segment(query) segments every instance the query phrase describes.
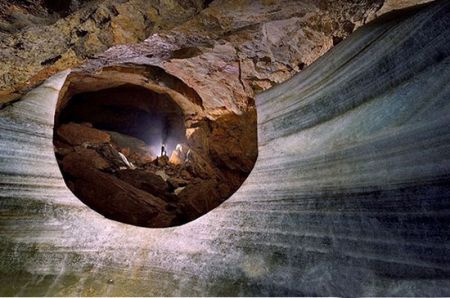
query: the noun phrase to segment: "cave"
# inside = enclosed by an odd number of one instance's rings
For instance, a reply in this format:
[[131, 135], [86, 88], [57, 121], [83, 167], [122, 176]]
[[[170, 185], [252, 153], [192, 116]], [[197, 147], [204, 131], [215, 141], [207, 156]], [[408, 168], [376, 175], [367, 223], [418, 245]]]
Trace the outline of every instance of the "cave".
[[[5, 68], [0, 68], [0, 80], [18, 94], [0, 98], [0, 296], [213, 297], [449, 297], [450, 289], [450, 1], [397, 0], [363, 1], [272, 0], [248, 1], [214, 0], [205, 10], [184, 10], [194, 1], [168, 1], [112, 0], [103, 3], [116, 6], [118, 15], [102, 25], [101, 33], [92, 31], [91, 16], [103, 16], [105, 5], [92, 15], [98, 0], [74, 17], [58, 20], [57, 26], [33, 27], [33, 31], [0, 39], [0, 45], [23, 43], [12, 52], [0, 47]], [[153, 22], [152, 34], [143, 42], [132, 44], [120, 37], [141, 35], [143, 22]], [[85, 46], [97, 55], [68, 65], [73, 49]], [[107, 39], [118, 37], [107, 51], [93, 49], [96, 38]], [[167, 157], [160, 155], [164, 134], [177, 138], [175, 148], [167, 147]], [[160, 123], [159, 133], [151, 133], [150, 123]], [[58, 45], [70, 42], [68, 55]], [[21, 87], [13, 87], [33, 76], [34, 80]], [[77, 41], [77, 30], [90, 31]], [[184, 164], [193, 157], [195, 170]], [[94, 112], [86, 113], [83, 101]]]
[[[176, 102], [167, 94], [156, 92], [141, 86], [126, 83], [119, 86], [92, 91], [81, 92], [71, 95], [55, 118], [54, 139], [55, 153], [66, 184], [79, 199], [94, 210], [108, 218], [133, 225], [156, 228], [175, 226], [189, 222], [210, 211], [228, 198], [241, 184], [251, 170], [256, 157], [252, 156], [250, 165], [239, 170], [234, 165], [244, 162], [247, 155], [232, 161], [223, 160], [228, 150], [233, 143], [223, 139], [224, 131], [236, 129], [236, 125], [242, 125], [237, 119], [252, 119], [247, 115], [228, 114], [213, 121], [202, 118], [195, 120], [188, 116]], [[254, 156], [256, 145], [256, 128], [253, 128], [247, 149]], [[200, 132], [211, 143], [220, 143], [208, 145], [199, 144], [196, 136]], [[243, 125], [254, 125], [253, 121]]]
[[81, 93], [74, 96], [69, 102], [62, 112], [59, 118], [59, 123], [68, 123], [72, 122], [81, 123], [90, 123], [94, 127], [101, 130], [114, 132], [133, 137], [142, 141], [149, 147], [149, 152], [154, 156], [158, 155], [161, 145], [165, 144], [169, 155], [175, 149], [176, 145], [185, 142], [185, 133], [184, 116], [182, 111], [178, 105], [168, 96], [163, 94], [159, 94], [142, 87], [127, 84], [119, 87], [106, 89], [94, 92]]

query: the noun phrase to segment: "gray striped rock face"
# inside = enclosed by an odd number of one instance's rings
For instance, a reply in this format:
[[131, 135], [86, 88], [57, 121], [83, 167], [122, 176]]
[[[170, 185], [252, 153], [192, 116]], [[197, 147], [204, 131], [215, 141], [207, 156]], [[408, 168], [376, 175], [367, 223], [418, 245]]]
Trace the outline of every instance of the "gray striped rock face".
[[58, 94], [69, 72], [60, 73], [29, 93], [21, 101], [0, 110], [0, 295], [7, 295], [311, 295], [402, 295], [450, 296], [450, 215], [449, 211], [450, 143], [450, 2], [440, 1], [417, 11], [378, 20], [360, 29], [294, 78], [259, 95], [257, 99], [259, 156], [252, 172], [239, 190], [222, 205], [194, 221], [179, 227], [163, 229], [141, 228], [108, 220], [81, 203], [65, 186], [54, 156], [52, 141], [54, 115]]

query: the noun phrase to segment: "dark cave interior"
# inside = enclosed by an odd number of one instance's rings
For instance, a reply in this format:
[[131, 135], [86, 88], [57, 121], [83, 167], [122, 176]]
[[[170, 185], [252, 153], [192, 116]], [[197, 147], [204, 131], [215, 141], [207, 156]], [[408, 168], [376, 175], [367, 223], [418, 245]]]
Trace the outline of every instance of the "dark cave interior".
[[165, 144], [170, 152], [174, 150], [177, 144], [185, 142], [185, 128], [183, 112], [169, 96], [152, 92], [142, 87], [130, 85], [125, 85], [118, 87], [75, 95], [62, 112], [59, 119], [60, 123], [67, 123], [71, 122], [82, 123], [90, 123], [94, 127], [101, 130], [114, 132], [136, 138], [146, 143], [152, 150], [152, 154], [157, 155], [162, 144]]

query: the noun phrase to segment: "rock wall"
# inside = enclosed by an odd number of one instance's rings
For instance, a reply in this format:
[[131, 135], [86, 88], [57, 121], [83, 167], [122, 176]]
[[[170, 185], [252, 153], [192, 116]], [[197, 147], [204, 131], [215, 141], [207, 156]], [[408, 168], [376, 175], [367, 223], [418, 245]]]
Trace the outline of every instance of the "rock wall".
[[182, 23], [200, 11], [206, 5], [200, 0], [185, 1], [176, 0], [162, 1], [132, 0], [128, 1], [104, 0], [78, 1], [74, 0], [60, 1], [47, 0], [19, 1], [1, 1], [0, 3], [0, 60], [2, 64], [0, 71], [0, 103], [18, 99], [23, 93], [57, 72], [77, 65], [114, 45], [139, 42], [143, 40], [155, 31], [171, 28]]
[[[242, 187], [226, 202], [208, 214], [184, 226], [167, 229], [147, 229], [130, 226], [107, 220], [82, 204], [64, 185], [54, 157], [52, 142], [53, 118], [59, 93], [68, 72], [59, 74], [28, 94], [21, 101], [0, 110], [1, 262], [1, 295], [248, 295], [445, 296], [450, 294], [449, 240], [450, 236], [448, 211], [450, 160], [449, 117], [449, 82], [450, 3], [441, 1], [419, 11], [383, 18], [360, 29], [294, 78], [257, 96], [259, 157], [254, 169]], [[120, 52], [118, 47], [105, 55]]]
[[[4, 26], [0, 28], [0, 58], [3, 63], [0, 73], [0, 104], [16, 100], [27, 91], [58, 71], [79, 65], [87, 59], [92, 58], [114, 45], [140, 42], [154, 33], [167, 32], [150, 38], [146, 43], [161, 46], [161, 42], [171, 44], [176, 51], [172, 58], [192, 58], [188, 64], [174, 61], [170, 67], [176, 72], [182, 67], [185, 71], [177, 75], [194, 83], [204, 78], [199, 69], [204, 68], [210, 72], [212, 81], [227, 78], [235, 91], [232, 96], [246, 95], [251, 91], [246, 89], [264, 90], [289, 78], [347, 36], [356, 28], [375, 16], [384, 1], [364, 1], [357, 3], [353, 1], [309, 0], [300, 2], [291, 0], [275, 1], [225, 0], [207, 1], [194, 0], [153, 1], [133, 0], [124, 2], [115, 0], [67, 1], [72, 4], [62, 12], [55, 11], [46, 1], [34, 0], [25, 5], [19, 1], [10, 3], [0, 2], [0, 20]], [[242, 68], [241, 81], [233, 81], [226, 77], [226, 73], [232, 73]], [[210, 59], [218, 60], [213, 69], [208, 69]], [[229, 62], [234, 62], [224, 73], [221, 68]], [[205, 80], [204, 88], [206, 93], [211, 80]], [[201, 55], [206, 49], [209, 55]], [[193, 67], [192, 63], [203, 65]], [[222, 97], [229, 96], [227, 91]], [[124, 48], [118, 48], [119, 54]]]

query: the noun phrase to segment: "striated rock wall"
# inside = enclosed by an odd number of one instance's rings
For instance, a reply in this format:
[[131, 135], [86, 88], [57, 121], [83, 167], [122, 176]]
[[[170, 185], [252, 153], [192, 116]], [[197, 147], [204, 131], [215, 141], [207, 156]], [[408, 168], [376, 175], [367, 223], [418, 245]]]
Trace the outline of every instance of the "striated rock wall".
[[[61, 73], [27, 95], [21, 101], [0, 110], [0, 169], [1, 223], [0, 294], [5, 295], [236, 295], [448, 296], [450, 292], [449, 239], [449, 191], [450, 157], [448, 83], [449, 78], [450, 6], [447, 0], [438, 2], [408, 15], [400, 14], [364, 26], [294, 78], [257, 96], [259, 157], [254, 169], [242, 187], [226, 202], [208, 214], [184, 226], [167, 229], [148, 229], [129, 226], [105, 219], [81, 203], [64, 185], [54, 157], [52, 142], [53, 119], [59, 92], [68, 73]], [[109, 76], [109, 83], [133, 76], [120, 73], [119, 77]], [[125, 52], [120, 61], [142, 59]], [[115, 53], [120, 57], [120, 47], [106, 54]], [[174, 98], [190, 106], [174, 92]]]

